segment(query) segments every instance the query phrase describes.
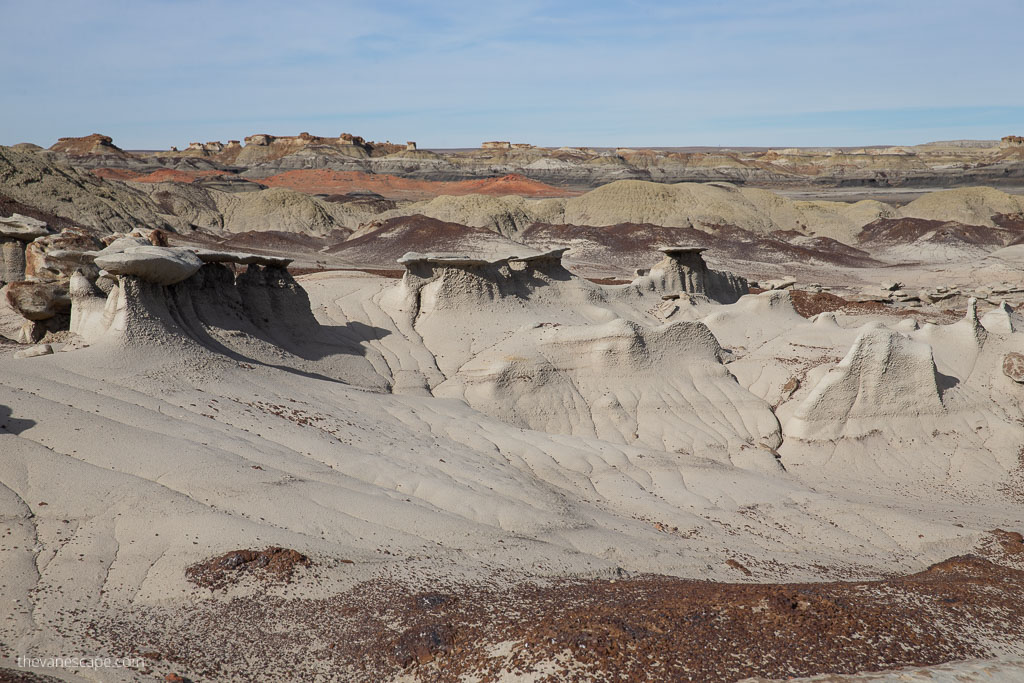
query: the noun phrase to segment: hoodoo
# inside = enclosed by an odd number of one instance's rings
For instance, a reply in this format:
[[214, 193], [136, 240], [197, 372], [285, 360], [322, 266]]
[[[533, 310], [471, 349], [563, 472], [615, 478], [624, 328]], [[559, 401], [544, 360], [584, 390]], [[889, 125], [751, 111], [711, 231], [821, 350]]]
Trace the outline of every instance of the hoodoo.
[[729, 304], [736, 302], [740, 297], [749, 292], [749, 287], [745, 278], [730, 273], [713, 270], [707, 267], [702, 254], [706, 249], [701, 247], [671, 246], [658, 249], [666, 256], [663, 260], [651, 268], [649, 272], [636, 281], [637, 285], [646, 290], [670, 293], [682, 293], [705, 296], [720, 303]]
[[50, 234], [45, 222], [17, 214], [8, 217], [0, 219], [0, 287], [5, 283], [17, 282], [25, 279], [25, 271], [26, 267], [25, 252], [27, 244], [38, 237]]

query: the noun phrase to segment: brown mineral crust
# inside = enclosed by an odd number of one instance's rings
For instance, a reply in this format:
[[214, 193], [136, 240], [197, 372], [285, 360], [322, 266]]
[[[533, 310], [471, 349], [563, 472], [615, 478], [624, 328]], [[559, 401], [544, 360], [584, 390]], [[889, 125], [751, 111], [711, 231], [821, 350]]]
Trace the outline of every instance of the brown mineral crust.
[[734, 559], [728, 559], [726, 562], [727, 565], [734, 569], [741, 572], [746, 576], [752, 576], [752, 572], [748, 568], [738, 561]]
[[691, 226], [671, 227], [643, 224], [625, 223], [609, 226], [533, 223], [519, 237], [527, 245], [540, 249], [572, 247], [575, 260], [602, 262], [614, 262], [630, 268], [646, 267], [650, 265], [651, 252], [665, 244], [706, 247], [717, 257], [734, 261], [751, 261], [762, 263], [814, 262], [852, 267], [864, 267], [879, 265], [865, 252], [826, 238], [817, 238], [808, 245], [789, 242], [798, 233], [775, 233], [768, 235], [753, 233], [731, 225], [703, 225], [700, 230]]
[[210, 177], [236, 175], [230, 172], [221, 170], [185, 171], [172, 169], [159, 169], [148, 174], [139, 176], [133, 179], [134, 182], [149, 183], [172, 182], [191, 183], [198, 179]]
[[451, 626], [447, 624], [426, 624], [408, 629], [397, 638], [392, 645], [392, 656], [397, 664], [404, 669], [416, 664], [425, 664], [433, 660], [437, 656], [451, 652], [454, 647], [454, 635]]
[[394, 209], [397, 207], [396, 201], [384, 197], [378, 194], [363, 191], [354, 193], [321, 195], [320, 197], [323, 201], [331, 203], [350, 204], [358, 205], [378, 213]]
[[1008, 531], [996, 528], [990, 532], [995, 538], [1005, 553], [1012, 555], [1024, 554], [1024, 537], [1021, 533]]
[[[972, 555], [951, 558], [914, 575], [871, 581], [791, 584], [720, 583], [649, 575], [617, 580], [569, 578], [538, 583], [509, 582], [503, 578], [484, 584], [435, 585], [428, 594], [389, 580], [365, 582], [345, 593], [322, 599], [293, 599], [267, 594], [221, 601], [207, 599], [189, 607], [186, 615], [166, 608], [136, 606], [90, 628], [90, 636], [111, 648], [126, 647], [139, 651], [155, 648], [189, 675], [254, 681], [269, 675], [291, 679], [313, 676], [304, 664], [315, 661], [342, 677], [376, 681], [405, 672], [415, 681], [496, 680], [503, 672], [528, 673], [558, 660], [562, 668], [539, 680], [564, 680], [566, 672], [590, 680], [733, 681], [748, 677], [780, 678], [889, 669], [992, 656], [997, 642], [1018, 643], [1024, 635], [1024, 614], [1017, 608], [1024, 572]], [[314, 658], [282, 658], [279, 653], [297, 651], [318, 642]], [[494, 654], [502, 643], [511, 644], [507, 654]]]
[[1014, 352], [1010, 352], [1004, 356], [1002, 364], [1002, 371], [1006, 376], [1019, 383], [1024, 382], [1024, 354]]
[[[945, 324], [952, 323], [963, 316], [963, 312], [945, 311], [938, 313], [906, 308], [897, 308], [878, 301], [851, 301], [828, 292], [820, 292], [816, 293], [798, 289], [790, 290], [790, 297], [795, 310], [803, 317], [809, 318], [824, 312], [840, 312], [851, 315], [888, 315], [902, 317], [913, 316]], [[752, 288], [751, 293], [758, 293], [764, 290]]]
[[996, 214], [991, 217], [992, 222], [1001, 228], [1008, 231], [1016, 236], [1014, 240], [1016, 242], [1024, 238], [1024, 212], [1020, 213], [1008, 214]]
[[502, 245], [513, 250], [516, 246], [490, 229], [462, 225], [417, 214], [373, 222], [363, 227], [360, 235], [326, 248], [325, 254], [340, 254], [350, 262], [363, 264], [380, 265], [394, 264], [398, 258], [409, 252], [478, 252], [482, 245], [493, 244], [500, 250]]
[[90, 170], [96, 176], [108, 180], [129, 181], [134, 180], [144, 174], [128, 169], [107, 167], [103, 167]]
[[197, 585], [212, 589], [223, 588], [240, 580], [243, 575], [254, 574], [257, 570], [261, 570], [261, 575], [272, 580], [286, 583], [290, 581], [297, 567], [308, 567], [312, 564], [308, 557], [294, 550], [277, 547], [269, 547], [260, 551], [246, 549], [233, 551], [191, 566], [186, 571], [187, 578]]
[[983, 246], [1004, 245], [1013, 240], [1014, 230], [1000, 227], [993, 228], [984, 226], [968, 225], [952, 221], [944, 221], [915, 218], [879, 218], [863, 227], [857, 237], [858, 243], [878, 245], [911, 243], [926, 237], [932, 243], [957, 244], [970, 244]]
[[809, 318], [824, 312], [832, 312], [840, 310], [852, 302], [827, 292], [813, 293], [800, 290], [794, 290], [789, 293], [794, 308], [802, 317]]

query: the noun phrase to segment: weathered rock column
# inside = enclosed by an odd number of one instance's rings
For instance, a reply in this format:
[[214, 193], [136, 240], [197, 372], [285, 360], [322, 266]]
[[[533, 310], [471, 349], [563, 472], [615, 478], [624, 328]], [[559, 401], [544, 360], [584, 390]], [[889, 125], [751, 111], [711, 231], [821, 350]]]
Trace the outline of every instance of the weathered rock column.
[[0, 218], [0, 266], [0, 285], [24, 280], [26, 261], [25, 253], [26, 245], [38, 237], [50, 234], [45, 222], [18, 214], [14, 214], [7, 218]]
[[700, 247], [678, 246], [661, 247], [658, 249], [666, 256], [648, 271], [642, 274], [638, 271], [638, 279], [634, 282], [644, 289], [672, 294], [679, 293], [705, 296], [712, 300], [726, 304], [733, 303], [750, 290], [745, 279], [730, 273], [713, 270], [707, 267], [702, 254], [707, 249]]
[[708, 269], [701, 254], [707, 249], [699, 247], [664, 247], [659, 250], [666, 255], [666, 259], [672, 261], [672, 267], [678, 274], [681, 290], [690, 294], [707, 294], [707, 279]]
[[0, 285], [23, 280], [25, 276], [25, 243], [17, 239], [2, 237], [0, 241], [0, 266]]

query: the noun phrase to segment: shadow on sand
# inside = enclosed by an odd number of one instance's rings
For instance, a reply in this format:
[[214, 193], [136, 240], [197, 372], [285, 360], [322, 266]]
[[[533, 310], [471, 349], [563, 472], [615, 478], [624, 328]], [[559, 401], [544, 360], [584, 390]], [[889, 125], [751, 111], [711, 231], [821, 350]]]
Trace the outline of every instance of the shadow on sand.
[[36, 425], [36, 421], [13, 417], [11, 408], [0, 403], [0, 434], [7, 433], [17, 435], [30, 428]]

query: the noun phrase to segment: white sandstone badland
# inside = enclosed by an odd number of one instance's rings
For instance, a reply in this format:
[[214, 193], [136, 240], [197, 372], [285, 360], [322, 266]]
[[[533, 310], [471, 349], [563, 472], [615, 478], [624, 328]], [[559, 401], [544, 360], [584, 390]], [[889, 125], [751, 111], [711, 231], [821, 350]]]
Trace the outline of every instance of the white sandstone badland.
[[67, 648], [86, 642], [82, 627], [66, 609], [69, 599], [87, 614], [112, 614], [123, 603], [181, 606], [200, 594], [183, 573], [194, 562], [236, 548], [282, 545], [324, 561], [323, 577], [291, 588], [313, 597], [386, 573], [486, 577], [499, 570], [534, 576], [609, 575], [617, 569], [738, 580], [726, 559], [739, 558], [757, 580], [791, 580], [911, 571], [974, 547], [986, 530], [1024, 517], [1024, 506], [1003, 491], [1024, 441], [1020, 418], [1024, 388], [1000, 372], [1001, 358], [1024, 340], [999, 314], [987, 330], [974, 313], [955, 325], [896, 330], [891, 322], [830, 315], [811, 322], [795, 314], [787, 291], [771, 291], [722, 305], [699, 293], [652, 287], [649, 275], [625, 285], [602, 286], [577, 277], [560, 264], [561, 253], [490, 260], [461, 255], [409, 255], [400, 281], [353, 273], [323, 273], [294, 279], [276, 263], [245, 262], [245, 255], [202, 258], [192, 274], [170, 285], [168, 273], [197, 265], [176, 250], [136, 245], [122, 251], [109, 293], [80, 275], [71, 281], [73, 339], [55, 354], [15, 359], [12, 348], [0, 358], [0, 510], [10, 547], [0, 568], [0, 610], [14, 618], [0, 622], [0, 639], [22, 652]]

